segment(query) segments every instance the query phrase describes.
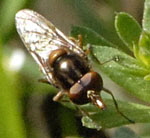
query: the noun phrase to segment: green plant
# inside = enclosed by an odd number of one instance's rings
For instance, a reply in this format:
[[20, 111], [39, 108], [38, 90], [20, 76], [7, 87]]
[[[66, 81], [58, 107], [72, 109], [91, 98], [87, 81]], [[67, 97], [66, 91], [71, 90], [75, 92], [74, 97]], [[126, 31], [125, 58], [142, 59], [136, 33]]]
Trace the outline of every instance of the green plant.
[[[97, 67], [115, 82], [124, 88], [132, 95], [138, 99], [145, 102], [149, 105], [150, 97], [150, 80], [149, 82], [150, 77], [149, 73], [150, 73], [150, 31], [150, 1], [146, 0], [145, 3], [143, 22], [141, 27], [135, 19], [130, 15], [124, 12], [116, 13], [115, 22], [115, 27], [118, 35], [130, 52], [124, 51], [117, 46], [114, 47], [114, 45], [92, 30], [84, 27], [80, 27], [74, 26], [72, 29], [71, 35], [75, 37], [80, 33], [83, 37], [84, 45], [91, 44], [92, 52], [97, 58], [100, 62], [104, 62], [109, 60], [116, 56], [120, 59], [117, 61], [112, 61], [102, 65], [97, 65]], [[113, 105], [112, 100], [106, 100], [106, 104], [108, 104], [108, 109], [106, 112], [96, 110], [92, 105], [85, 105], [81, 107], [88, 112], [92, 112], [94, 113], [90, 116], [94, 122], [90, 121], [92, 120], [84, 116], [82, 119], [83, 124], [88, 127], [93, 128], [97, 128], [97, 129], [101, 126], [104, 128], [109, 128], [127, 124], [130, 123], [122, 117], [117, 114], [115, 110]], [[150, 117], [149, 113], [150, 111], [150, 107], [144, 105], [133, 103], [128, 102], [118, 101], [120, 108], [125, 114], [131, 118], [137, 123], [150, 122]], [[96, 121], [96, 126], [94, 123]]]
[[[78, 33], [83, 35], [84, 45], [90, 44], [92, 48], [92, 51], [100, 62], [104, 62], [111, 59], [113, 57], [118, 57], [118, 61], [112, 61], [103, 65], [96, 64], [96, 67], [110, 77], [115, 82], [127, 90], [131, 95], [139, 100], [144, 101], [145, 105], [123, 101], [118, 101], [119, 107], [122, 112], [137, 123], [144, 123], [142, 128], [147, 131], [145, 135], [149, 137], [150, 136], [149, 132], [150, 112], [149, 101], [150, 97], [149, 86], [150, 88], [149, 75], [149, 42], [150, 22], [149, 17], [150, 7], [149, 0], [145, 0], [145, 7], [142, 28], [133, 17], [126, 13], [116, 13], [115, 26], [117, 32], [122, 41], [118, 40], [114, 33], [114, 29], [110, 25], [112, 20], [110, 19], [107, 25], [100, 16], [96, 15], [93, 9], [89, 6], [94, 0], [63, 0], [71, 5], [83, 24], [84, 27], [74, 26], [71, 32], [72, 36], [77, 37]], [[7, 0], [1, 0], [0, 19], [0, 48], [1, 46], [0, 55], [0, 137], [7, 138], [24, 138], [26, 137], [31, 138], [44, 137], [46, 124], [52, 127], [47, 129], [52, 137], [57, 133], [56, 129], [59, 129], [60, 137], [80, 137], [79, 127], [81, 128], [77, 122], [75, 114], [77, 111], [74, 107], [67, 103], [63, 106], [55, 102], [49, 101], [52, 97], [48, 99], [48, 105], [51, 105], [47, 109], [50, 113], [46, 115], [49, 120], [44, 125], [37, 129], [39, 122], [31, 122], [34, 116], [35, 121], [39, 121], [39, 112], [33, 112], [35, 111], [34, 107], [29, 107], [28, 104], [33, 104], [41, 103], [39, 100], [41, 95], [46, 97], [49, 93], [54, 96], [55, 90], [49, 86], [37, 82], [35, 81], [41, 77], [38, 68], [31, 57], [27, 57], [26, 61], [22, 69], [17, 72], [8, 71], [8, 61], [4, 59], [10, 58], [12, 47], [16, 50], [17, 48], [21, 48], [20, 43], [18, 44], [13, 40], [18, 38], [18, 42], [20, 37], [12, 37], [15, 31], [14, 20], [15, 13], [20, 9], [32, 7], [33, 10], [37, 9], [33, 6], [34, 0], [19, 0], [15, 1]], [[86, 116], [82, 116], [82, 122], [84, 126], [97, 129], [106, 128], [112, 128], [128, 124], [130, 123], [117, 113], [113, 103], [112, 99], [103, 98], [107, 105], [107, 110], [101, 111], [91, 104], [81, 106], [81, 108], [90, 114], [90, 117]], [[128, 137], [137, 138], [139, 137], [132, 131], [124, 127], [118, 129], [113, 137], [114, 138], [124, 138]], [[111, 10], [115, 8], [120, 9], [119, 0], [102, 0], [106, 2]], [[31, 99], [37, 97], [36, 102], [28, 103]], [[61, 11], [58, 9], [54, 9], [58, 12], [55, 17], [58, 18], [57, 15]], [[44, 5], [44, 10], [48, 10]], [[107, 41], [106, 38], [114, 42]], [[97, 2], [101, 2], [101, 0], [97, 0]], [[104, 38], [99, 34], [103, 34]], [[42, 121], [46, 119], [42, 117]]]

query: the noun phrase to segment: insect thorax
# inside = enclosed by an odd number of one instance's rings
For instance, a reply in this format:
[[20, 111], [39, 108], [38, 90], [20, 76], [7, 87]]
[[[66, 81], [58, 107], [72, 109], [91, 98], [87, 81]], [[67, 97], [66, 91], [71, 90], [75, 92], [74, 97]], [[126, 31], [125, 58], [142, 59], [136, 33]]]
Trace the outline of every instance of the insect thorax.
[[[55, 78], [59, 83], [63, 89], [69, 90], [76, 82], [81, 79], [83, 75], [90, 71], [90, 69], [87, 63], [85, 63], [84, 59], [83, 59], [78, 55], [72, 52], [70, 52], [68, 53], [62, 50], [58, 50], [60, 51], [53, 51], [56, 52], [52, 55], [54, 56], [50, 56], [50, 60], [48, 61], [52, 62], [53, 72]], [[56, 53], [58, 54], [55, 54]], [[52, 58], [54, 59], [51, 59]]]

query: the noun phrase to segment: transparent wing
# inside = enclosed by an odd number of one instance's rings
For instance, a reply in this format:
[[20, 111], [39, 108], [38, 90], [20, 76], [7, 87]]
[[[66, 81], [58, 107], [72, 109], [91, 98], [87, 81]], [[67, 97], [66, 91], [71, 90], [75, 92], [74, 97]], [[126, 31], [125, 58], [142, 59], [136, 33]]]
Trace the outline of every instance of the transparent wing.
[[85, 56], [83, 50], [76, 45], [76, 44], [71, 41], [49, 21], [39, 14], [31, 10], [26, 9], [19, 11], [16, 15], [16, 27], [19, 34], [22, 40], [29, 51], [37, 63], [39, 64], [40, 68], [47, 78], [50, 83], [54, 84], [53, 79], [51, 72], [51, 68], [47, 64], [47, 62], [49, 55], [52, 51], [57, 49], [61, 47], [66, 47], [78, 54], [82, 56]]

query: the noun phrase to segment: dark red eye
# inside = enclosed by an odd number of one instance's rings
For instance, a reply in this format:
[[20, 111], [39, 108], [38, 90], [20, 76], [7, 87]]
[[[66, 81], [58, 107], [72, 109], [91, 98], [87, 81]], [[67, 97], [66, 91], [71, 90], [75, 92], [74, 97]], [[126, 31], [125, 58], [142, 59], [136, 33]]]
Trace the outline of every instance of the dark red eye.
[[98, 73], [94, 72], [89, 72], [87, 73], [77, 82], [70, 88], [69, 96], [72, 101], [78, 104], [84, 104], [90, 101], [91, 99], [87, 97], [87, 92], [90, 90], [95, 91], [95, 94], [96, 92], [99, 96], [99, 92], [102, 90], [103, 86], [103, 82], [101, 77]]

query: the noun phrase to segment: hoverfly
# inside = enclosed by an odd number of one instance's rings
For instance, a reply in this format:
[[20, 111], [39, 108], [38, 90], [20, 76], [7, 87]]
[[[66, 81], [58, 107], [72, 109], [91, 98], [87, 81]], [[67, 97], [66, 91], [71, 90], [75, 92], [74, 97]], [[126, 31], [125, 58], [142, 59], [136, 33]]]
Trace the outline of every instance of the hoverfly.
[[85, 104], [91, 102], [99, 108], [101, 109], [105, 109], [105, 105], [99, 93], [102, 89], [111, 95], [114, 101], [117, 111], [125, 118], [129, 121], [133, 122], [121, 112], [118, 107], [117, 103], [114, 97], [110, 91], [103, 87], [103, 82], [101, 77], [98, 73], [93, 71], [90, 66], [88, 61], [87, 56], [81, 47], [76, 43], [67, 37], [60, 31], [50, 22], [42, 16], [36, 12], [28, 9], [25, 9], [18, 12], [15, 17], [16, 21], [16, 27], [19, 34], [26, 47], [37, 63], [45, 76], [48, 83], [60, 89], [60, 90], [57, 94], [52, 100], [56, 101], [60, 100], [63, 96], [67, 94], [72, 102], [76, 104]]

